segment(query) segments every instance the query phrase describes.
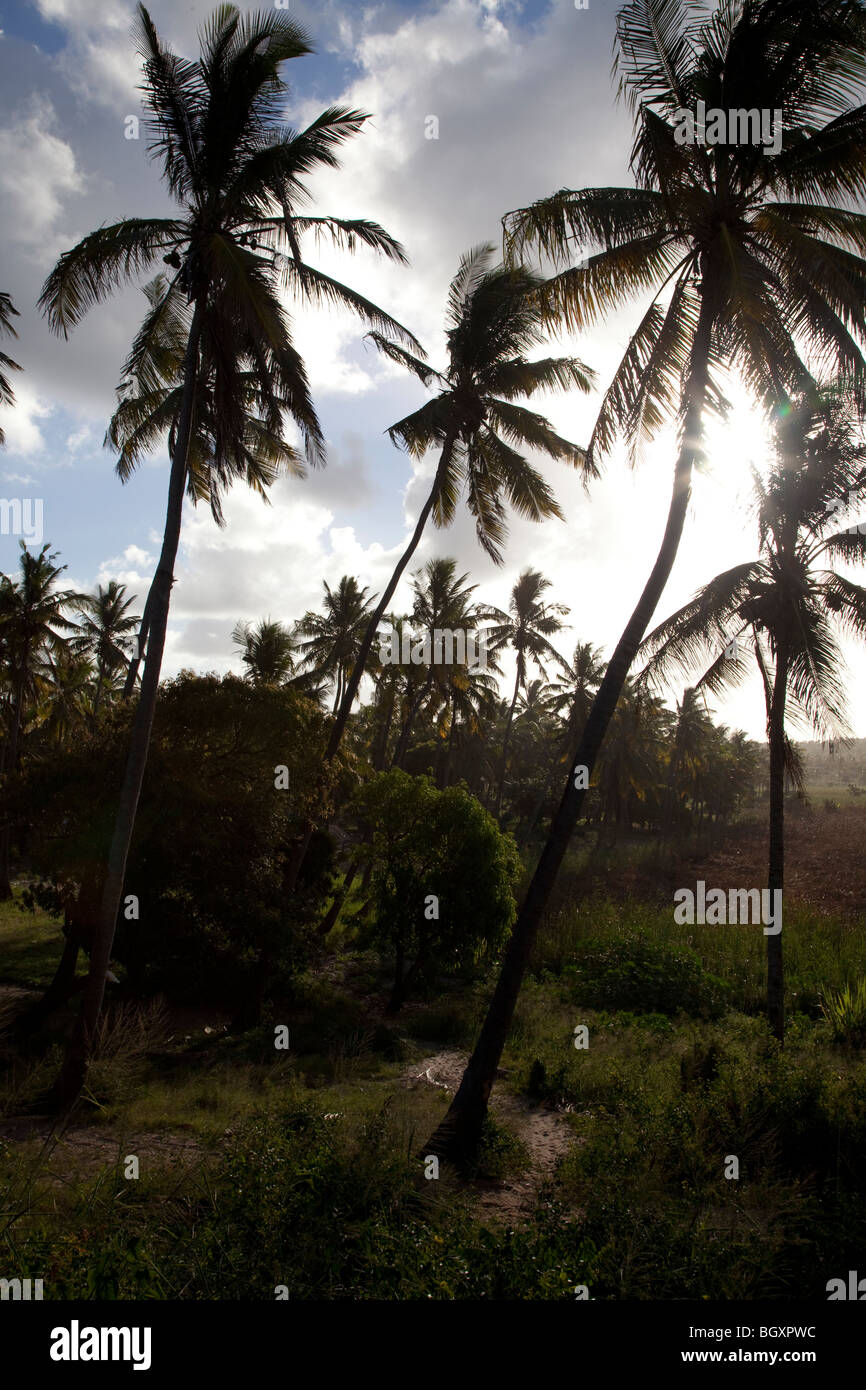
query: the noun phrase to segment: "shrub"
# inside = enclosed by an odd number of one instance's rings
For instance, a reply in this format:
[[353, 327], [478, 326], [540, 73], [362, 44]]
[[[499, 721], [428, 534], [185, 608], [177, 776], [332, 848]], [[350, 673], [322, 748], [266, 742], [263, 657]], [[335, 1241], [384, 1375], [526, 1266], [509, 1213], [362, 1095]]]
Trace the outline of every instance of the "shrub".
[[463, 786], [439, 791], [428, 777], [412, 777], [397, 769], [373, 777], [357, 794], [352, 810], [367, 838], [362, 855], [371, 867], [372, 912], [367, 927], [368, 940], [394, 950], [395, 974], [389, 1009], [398, 1010], [414, 981], [428, 979], [437, 973], [456, 973], [487, 958], [505, 942], [516, 914], [514, 889], [523, 869], [513, 840], [501, 832], [495, 820]]
[[[136, 992], [159, 991], [172, 1001], [244, 1002], [262, 997], [265, 973], [288, 982], [305, 964], [313, 931], [331, 882], [331, 845], [326, 836], [314, 836], [297, 893], [287, 894], [283, 885], [295, 838], [315, 791], [317, 749], [323, 736], [323, 716], [310, 702], [290, 689], [254, 686], [234, 676], [198, 678], [186, 673], [160, 687], [150, 753], [127, 871], [125, 893], [137, 898], [137, 909], [124, 902], [119, 915], [114, 951]], [[29, 844], [33, 865], [43, 882], [33, 895], [42, 905], [65, 913], [87, 945], [128, 731], [129, 709], [109, 710], [93, 736], [33, 766], [26, 789], [29, 805]], [[288, 787], [276, 786], [275, 768], [284, 764], [288, 771]]]
[[719, 1016], [725, 1009], [729, 987], [723, 980], [705, 970], [697, 954], [688, 948], [657, 944], [640, 934], [626, 933], [609, 939], [590, 938], [577, 946], [575, 963], [564, 972], [574, 976], [574, 996], [585, 1006], [602, 1009], [621, 1009], [652, 1014], [674, 1015], [680, 1012], [706, 1017]]

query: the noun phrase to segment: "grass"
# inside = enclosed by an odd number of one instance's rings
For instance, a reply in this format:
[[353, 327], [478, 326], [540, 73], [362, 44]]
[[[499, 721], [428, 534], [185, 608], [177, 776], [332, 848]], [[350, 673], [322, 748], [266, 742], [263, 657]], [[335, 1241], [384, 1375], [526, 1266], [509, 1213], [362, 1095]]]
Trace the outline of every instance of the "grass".
[[[188, 1033], [155, 1011], [126, 1021], [96, 1069], [80, 1128], [35, 1171], [36, 1145], [0, 1145], [0, 1263], [22, 1276], [46, 1277], [53, 1297], [272, 1298], [275, 1285], [287, 1284], [292, 1298], [569, 1298], [582, 1282], [596, 1299], [825, 1297], [826, 1281], [856, 1266], [866, 1211], [866, 1063], [856, 983], [866, 978], [866, 939], [849, 918], [802, 901], [786, 909], [784, 931], [788, 1026], [784, 1051], [770, 1038], [764, 1017], [766, 940], [760, 927], [681, 927], [661, 900], [607, 893], [563, 903], [542, 929], [503, 1059], [503, 1080], [524, 1105], [553, 1109], [572, 1143], [530, 1221], [515, 1230], [479, 1221], [475, 1193], [444, 1166], [438, 1181], [424, 1181], [419, 1157], [449, 1098], [439, 1088], [405, 1085], [414, 1063], [439, 1048], [470, 1049], [489, 992], [490, 978], [449, 982], [434, 998], [412, 1001], [396, 1020], [381, 1019], [386, 963], [346, 942], [334, 947], [325, 969], [298, 982], [296, 998], [250, 1034]], [[33, 951], [30, 981], [45, 980], [56, 964], [58, 928], [7, 905], [0, 917], [2, 940]], [[531, 1161], [525, 1145], [499, 1115], [488, 1127], [480, 1176], [509, 1184]], [[57, 1051], [18, 1060], [6, 1077], [7, 1106], [16, 1107], [56, 1064]], [[126, 1182], [118, 1160], [142, 1146], [142, 1181]], [[291, 1051], [273, 1049], [273, 1024], [290, 1024]], [[577, 1023], [588, 1027], [589, 1047], [574, 1047]], [[652, 853], [629, 849], [629, 863]], [[725, 1175], [733, 1155], [740, 1175]]]
[[35, 913], [22, 906], [20, 889], [16, 889], [13, 899], [0, 903], [0, 982], [35, 989], [44, 987], [51, 981], [63, 947], [62, 926], [60, 920], [40, 911]]

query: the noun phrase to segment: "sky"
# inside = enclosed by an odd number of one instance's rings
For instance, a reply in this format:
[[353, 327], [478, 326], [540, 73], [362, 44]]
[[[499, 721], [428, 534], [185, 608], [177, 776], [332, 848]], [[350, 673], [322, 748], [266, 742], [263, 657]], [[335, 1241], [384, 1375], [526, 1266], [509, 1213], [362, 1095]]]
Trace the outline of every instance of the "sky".
[[[434, 365], [444, 365], [444, 313], [448, 286], [463, 253], [481, 242], [499, 243], [502, 214], [563, 187], [630, 184], [631, 120], [610, 79], [616, 0], [478, 0], [434, 0], [424, 3], [297, 0], [290, 12], [311, 35], [316, 53], [287, 64], [288, 122], [300, 129], [329, 104], [345, 104], [371, 113], [360, 134], [343, 148], [341, 168], [313, 176], [314, 213], [375, 219], [405, 245], [409, 267], [305, 245], [309, 260], [377, 302], [420, 337]], [[8, 446], [0, 454], [0, 497], [42, 501], [43, 535], [67, 566], [63, 581], [78, 591], [118, 578], [143, 600], [157, 559], [165, 511], [169, 460], [161, 449], [122, 485], [103, 439], [123, 361], [146, 304], [137, 284], [91, 310], [65, 341], [52, 335], [36, 307], [41, 285], [59, 255], [97, 226], [131, 216], [166, 215], [172, 206], [143, 138], [125, 138], [140, 108], [140, 70], [130, 33], [134, 6], [123, 0], [0, 0], [0, 283], [19, 311], [17, 342], [0, 344], [24, 368], [15, 377], [16, 405], [2, 411]], [[346, 573], [380, 592], [408, 539], [431, 482], [434, 460], [413, 461], [389, 442], [386, 428], [425, 400], [425, 389], [364, 344], [365, 325], [350, 315], [292, 304], [295, 341], [306, 362], [328, 449], [326, 469], [274, 485], [269, 505], [239, 486], [227, 497], [223, 530], [202, 507], [186, 506], [163, 672], [242, 670], [230, 635], [237, 621], [297, 619]], [[476, 598], [504, 607], [520, 570], [531, 565], [553, 581], [550, 596], [571, 609], [557, 646], [567, 658], [579, 639], [611, 651], [652, 568], [667, 511], [676, 440], [670, 429], [659, 436], [635, 470], [617, 450], [587, 495], [574, 471], [559, 463], [542, 463], [565, 517], [536, 525], [512, 516], [504, 564], [497, 568], [481, 551], [465, 508], [447, 531], [429, 527], [409, 571], [435, 556], [451, 555], [478, 586]], [[710, 426], [707, 467], [695, 480], [685, 537], [655, 620], [673, 611], [713, 574], [754, 556], [756, 531], [747, 509], [751, 465], [766, 466], [767, 440], [761, 421], [734, 381], [731, 419]], [[639, 316], [637, 304], [576, 339], [558, 338], [555, 351], [578, 356], [598, 373], [599, 391], [532, 399], [562, 435], [586, 444], [600, 399]], [[164, 40], [191, 58], [212, 0], [151, 0], [150, 11]], [[764, 737], [763, 697], [756, 681], [711, 706], [727, 725]], [[866, 653], [846, 644], [852, 727], [866, 737]], [[0, 533], [0, 571], [15, 571], [19, 540]], [[412, 606], [407, 578], [391, 606], [400, 612]]]

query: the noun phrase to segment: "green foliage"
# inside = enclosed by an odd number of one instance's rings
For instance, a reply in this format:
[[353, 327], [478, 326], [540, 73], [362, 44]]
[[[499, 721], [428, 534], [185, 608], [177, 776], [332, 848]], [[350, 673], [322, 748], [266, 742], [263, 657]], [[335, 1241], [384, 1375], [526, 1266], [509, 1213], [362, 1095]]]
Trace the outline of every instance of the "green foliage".
[[[375, 776], [359, 790], [352, 811], [368, 840], [361, 854], [372, 866], [373, 919], [368, 926], [369, 939], [394, 950], [398, 958], [395, 1003], [411, 977], [429, 978], [434, 971], [453, 972], [477, 963], [503, 946], [516, 913], [514, 889], [523, 869], [515, 846], [475, 798], [460, 786], [438, 791], [429, 777], [412, 777], [397, 769]], [[405, 975], [401, 965], [413, 961]]]
[[861, 978], [854, 986], [847, 981], [840, 989], [823, 991], [821, 997], [821, 1012], [833, 1029], [836, 1040], [850, 1042], [860, 1046], [866, 1045], [866, 978]]
[[474, 1171], [476, 1176], [491, 1179], [504, 1179], [524, 1171], [530, 1167], [530, 1156], [526, 1144], [488, 1113], [484, 1122]]
[[574, 978], [575, 997], [582, 1003], [595, 1008], [637, 1010], [655, 1014], [674, 1015], [680, 1011], [699, 1016], [714, 1017], [723, 1012], [727, 1001], [728, 987], [724, 981], [705, 970], [698, 955], [688, 947], [661, 945], [641, 934], [627, 932], [616, 938], [594, 938], [583, 942], [577, 950], [575, 964], [565, 970]]
[[[313, 792], [324, 717], [308, 700], [290, 689], [253, 685], [234, 676], [200, 678], [185, 674], [161, 687], [151, 749], [128, 867], [114, 953], [137, 989], [159, 990], [174, 999], [237, 1001], [251, 984], [263, 952], [276, 972], [289, 979], [306, 961], [306, 940], [330, 883], [330, 849], [326, 837], [316, 837], [307, 860], [301, 893], [286, 894], [283, 880], [293, 841]], [[112, 712], [95, 737], [34, 767], [27, 788], [32, 859], [44, 879], [41, 903], [57, 910], [66, 907], [86, 931], [92, 914], [99, 867], [110, 825], [130, 711]], [[276, 786], [275, 769], [288, 768], [288, 788]], [[138, 917], [127, 915], [126, 896], [138, 898]]]

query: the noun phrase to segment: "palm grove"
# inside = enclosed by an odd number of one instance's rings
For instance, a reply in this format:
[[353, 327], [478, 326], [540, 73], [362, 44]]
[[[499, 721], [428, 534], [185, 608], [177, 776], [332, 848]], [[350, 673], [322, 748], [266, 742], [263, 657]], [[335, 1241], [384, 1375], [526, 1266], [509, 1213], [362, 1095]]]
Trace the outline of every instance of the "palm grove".
[[[499, 974], [461, 1086], [426, 1150], [466, 1164], [477, 1148], [493, 1084], [536, 939], [578, 822], [611, 840], [636, 826], [665, 837], [729, 820], [769, 791], [769, 886], [783, 887], [785, 778], [799, 775], [787, 724], [793, 710], [824, 738], [848, 732], [837, 635], [866, 633], [866, 592], [833, 567], [865, 558], [855, 511], [866, 487], [859, 427], [864, 400], [866, 109], [859, 101], [866, 64], [866, 15], [859, 0], [725, 0], [709, 15], [680, 0], [634, 0], [617, 15], [615, 76], [634, 119], [631, 186], [562, 189], [502, 218], [502, 247], [477, 245], [462, 256], [444, 306], [447, 358], [434, 366], [410, 328], [304, 259], [305, 241], [322, 234], [349, 253], [360, 244], [400, 264], [407, 254], [382, 226], [360, 218], [310, 214], [305, 179], [364, 131], [365, 112], [331, 107], [300, 132], [283, 126], [284, 65], [312, 49], [287, 14], [219, 8], [204, 28], [196, 61], [169, 51], [142, 5], [137, 16], [150, 144], [176, 208], [172, 218], [137, 217], [99, 228], [59, 258], [41, 293], [50, 327], [64, 335], [129, 279], [142, 282], [147, 309], [125, 363], [107, 439], [124, 482], [152, 449], [166, 446], [170, 461], [163, 545], [150, 589], [140, 602], [115, 582], [87, 596], [64, 590], [55, 552], [28, 553], [2, 587], [4, 825], [0, 842], [0, 890], [8, 894], [16, 854], [42, 899], [63, 916], [66, 946], [49, 992], [18, 1021], [24, 1032], [79, 989], [83, 998], [52, 1099], [67, 1109], [80, 1093], [96, 1043], [111, 961], [119, 961], [133, 990], [234, 989], [238, 1027], [258, 1018], [269, 991], [321, 951], [354, 883], [361, 887], [354, 928], [395, 962], [389, 1011], [437, 973], [493, 959]], [[242, 481], [264, 497], [275, 480], [325, 465], [323, 437], [287, 305], [309, 314], [339, 304], [356, 313], [375, 348], [426, 388], [426, 402], [387, 429], [394, 445], [435, 463], [429, 492], [389, 582], [375, 595], [348, 574], [325, 586], [321, 611], [238, 624], [232, 636], [244, 677], [160, 679], [184, 500], [207, 504], [220, 525], [225, 490]], [[635, 453], [671, 420], [679, 429], [669, 512], [654, 566], [609, 659], [569, 628], [570, 604], [532, 564], [522, 568], [506, 610], [490, 606], [452, 558], [412, 564], [423, 535], [468, 507], [482, 551], [501, 564], [507, 552], [509, 510], [538, 524], [557, 517], [556, 468], [577, 469], [587, 495], [618, 440]], [[677, 556], [707, 416], [725, 413], [725, 374], [737, 373], [774, 427], [775, 449], [756, 485], [757, 560], [710, 581], [687, 606], [648, 632]], [[588, 332], [622, 309], [634, 314], [630, 336], [585, 444], [563, 438], [529, 402], [548, 392], [591, 392], [597, 376], [584, 361], [556, 354], [555, 335]], [[783, 110], [783, 148], [678, 142], [676, 112], [708, 107]], [[752, 665], [761, 673], [770, 753], [714, 721], [706, 704]], [[463, 630], [483, 636], [487, 661], [388, 661], [385, 633], [430, 651], [438, 632]], [[784, 1036], [782, 943], [768, 938], [768, 1018], [777, 1039]], [[656, 682], [675, 673], [691, 680], [673, 711], [662, 702]], [[1, 356], [0, 401], [12, 402], [14, 360]], [[392, 608], [403, 575], [411, 582], [411, 612]], [[14, 336], [14, 305], [2, 295], [0, 330]], [[515, 664], [508, 691], [498, 683], [505, 659]]]

